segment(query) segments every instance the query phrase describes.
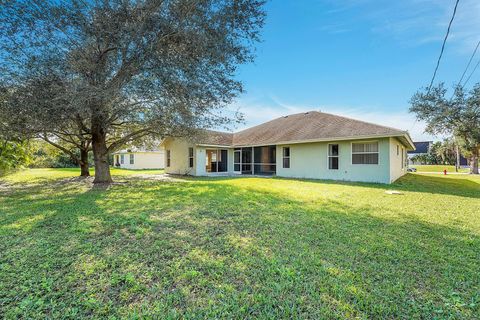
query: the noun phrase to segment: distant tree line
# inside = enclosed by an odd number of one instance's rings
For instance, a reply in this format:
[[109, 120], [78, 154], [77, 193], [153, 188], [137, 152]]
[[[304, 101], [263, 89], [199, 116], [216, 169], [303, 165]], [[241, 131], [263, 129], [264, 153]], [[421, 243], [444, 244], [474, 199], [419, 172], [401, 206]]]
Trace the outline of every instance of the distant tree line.
[[[73, 150], [72, 152], [77, 154], [72, 157], [69, 153], [62, 152], [64, 151], [55, 147], [41, 139], [30, 140], [29, 147], [29, 151], [31, 159], [27, 166], [31, 168], [71, 168], [78, 167], [78, 163], [76, 159], [80, 156], [80, 150]], [[88, 152], [88, 163], [93, 166], [93, 156], [92, 152]]]
[[[17, 169], [26, 168], [71, 168], [78, 167], [77, 157], [80, 157], [80, 150], [73, 150], [74, 155], [73, 157], [68, 153], [64, 152], [41, 139], [20, 140], [12, 141], [5, 139], [0, 139], [0, 176], [4, 175]], [[92, 152], [88, 152], [88, 163], [93, 166], [93, 156]]]
[[11, 141], [4, 139], [0, 138], [0, 176], [1, 176], [12, 170], [23, 167], [25, 165], [29, 164], [31, 158], [28, 147], [28, 143], [24, 141]]
[[[416, 114], [417, 119], [426, 122], [426, 132], [435, 135], [445, 135], [453, 137], [455, 144], [457, 144], [462, 154], [469, 159], [470, 165], [470, 173], [479, 174], [480, 142], [480, 83], [477, 83], [470, 91], [466, 91], [461, 85], [454, 88], [454, 94], [450, 97], [444, 84], [442, 83], [437, 86], [423, 89], [414, 94], [411, 100], [411, 106], [410, 111]], [[445, 162], [451, 161], [451, 143], [440, 145], [438, 150], [431, 154]]]

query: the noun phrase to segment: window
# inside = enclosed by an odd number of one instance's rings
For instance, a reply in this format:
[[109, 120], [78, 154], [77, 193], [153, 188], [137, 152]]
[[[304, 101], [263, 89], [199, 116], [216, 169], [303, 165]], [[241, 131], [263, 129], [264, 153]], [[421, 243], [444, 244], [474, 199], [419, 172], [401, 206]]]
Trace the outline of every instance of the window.
[[337, 144], [329, 144], [328, 147], [328, 168], [334, 170], [338, 170], [339, 168], [339, 145]]
[[192, 168], [193, 168], [194, 164], [194, 152], [192, 147], [190, 147], [189, 150], [189, 167]]
[[124, 164], [124, 155], [122, 155], [124, 154], [120, 155], [120, 163], [123, 164]]
[[170, 167], [171, 161], [171, 154], [170, 150], [166, 150], [167, 160], [166, 166], [169, 167]]
[[352, 164], [378, 164], [379, 158], [378, 146], [378, 142], [370, 142], [368, 143], [352, 143]]
[[132, 166], [134, 163], [134, 154], [130, 154], [129, 157], [129, 162]]
[[404, 150], [402, 146], [401, 164], [401, 168], [403, 169], [405, 165], [404, 156]]
[[399, 154], [399, 144], [398, 146], [397, 144], [396, 149], [397, 157]]
[[290, 168], [290, 148], [288, 147], [283, 147], [283, 168]]

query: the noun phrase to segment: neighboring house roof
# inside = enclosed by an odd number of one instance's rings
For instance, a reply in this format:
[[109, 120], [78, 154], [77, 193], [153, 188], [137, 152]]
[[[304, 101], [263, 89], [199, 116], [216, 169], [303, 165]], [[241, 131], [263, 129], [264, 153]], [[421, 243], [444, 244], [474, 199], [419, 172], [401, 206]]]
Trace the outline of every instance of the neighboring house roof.
[[419, 142], [414, 142], [415, 148], [416, 149], [412, 151], [408, 151], [408, 154], [425, 154], [429, 152], [430, 144], [433, 142], [431, 141], [423, 141]]
[[155, 152], [163, 152], [163, 150], [162, 149], [158, 149], [142, 148], [133, 147], [128, 149], [119, 150], [113, 153], [114, 154], [119, 154], [132, 153], [136, 153]]
[[278, 118], [236, 133], [225, 133], [214, 131], [207, 131], [205, 137], [199, 138], [200, 144], [209, 145], [246, 146], [277, 144], [296, 143], [314, 141], [320, 141], [339, 140], [380, 137], [398, 137], [407, 146], [413, 149], [414, 147], [408, 132], [397, 129], [326, 113], [315, 111], [309, 111], [309, 112], [294, 114]]
[[153, 152], [157, 153], [165, 151], [164, 150], [162, 146], [163, 140], [149, 140], [137, 145], [132, 145], [128, 146], [124, 149], [113, 152], [113, 154], [139, 153], [144, 153]]

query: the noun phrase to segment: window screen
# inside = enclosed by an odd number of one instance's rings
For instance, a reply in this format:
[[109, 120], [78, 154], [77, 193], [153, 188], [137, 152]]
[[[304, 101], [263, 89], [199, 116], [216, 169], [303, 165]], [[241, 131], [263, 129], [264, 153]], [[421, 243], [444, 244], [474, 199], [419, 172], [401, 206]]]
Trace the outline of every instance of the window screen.
[[290, 148], [288, 147], [283, 147], [283, 168], [290, 168]]
[[378, 164], [379, 160], [378, 146], [378, 142], [372, 142], [368, 143], [352, 143], [352, 164]]
[[336, 170], [339, 168], [339, 145], [337, 144], [329, 144], [328, 147], [328, 165], [329, 169]]
[[194, 164], [194, 152], [192, 147], [190, 147], [189, 150], [189, 167], [192, 168]]

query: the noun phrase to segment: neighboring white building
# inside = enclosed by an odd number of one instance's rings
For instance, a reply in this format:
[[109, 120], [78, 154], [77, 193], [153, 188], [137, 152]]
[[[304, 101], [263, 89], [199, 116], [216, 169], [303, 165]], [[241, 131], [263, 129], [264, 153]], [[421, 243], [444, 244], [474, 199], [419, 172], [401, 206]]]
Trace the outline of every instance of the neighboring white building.
[[131, 148], [133, 149], [121, 150], [113, 154], [114, 160], [114, 166], [117, 167], [127, 169], [163, 169], [165, 164], [165, 152], [163, 148], [155, 150], [151, 150], [143, 149]]
[[177, 138], [166, 138], [161, 145], [165, 148], [165, 173], [201, 176], [210, 175], [273, 175], [285, 177], [391, 183], [407, 172], [407, 151], [415, 149], [409, 134], [405, 131], [316, 111], [311, 111], [282, 117], [236, 133], [207, 131], [205, 135], [192, 140]]

